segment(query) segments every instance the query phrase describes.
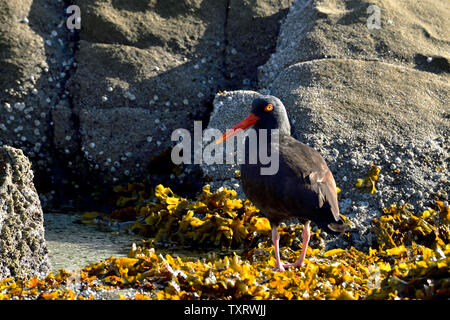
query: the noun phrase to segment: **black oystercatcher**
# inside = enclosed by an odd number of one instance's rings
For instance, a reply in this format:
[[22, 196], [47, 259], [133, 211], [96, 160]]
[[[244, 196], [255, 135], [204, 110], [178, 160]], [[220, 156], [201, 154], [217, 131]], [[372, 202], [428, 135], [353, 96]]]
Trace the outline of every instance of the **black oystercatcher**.
[[[322, 229], [331, 233], [341, 233], [348, 229], [340, 217], [335, 180], [325, 161], [321, 155], [312, 148], [300, 142], [291, 136], [289, 120], [284, 105], [278, 98], [270, 96], [253, 100], [251, 114], [224, 134], [216, 143], [220, 143], [247, 128], [254, 126], [257, 132], [261, 129], [268, 129], [267, 150], [279, 150], [279, 171], [272, 175], [262, 175], [260, 169], [264, 166], [257, 157], [257, 164], [248, 164], [249, 154], [249, 137], [246, 138], [245, 145], [246, 156], [245, 163], [241, 165], [241, 175], [243, 188], [246, 195], [261, 211], [270, 221], [272, 229], [272, 239], [274, 244], [276, 263], [274, 270], [284, 271], [286, 267], [291, 266], [298, 267], [303, 265], [310, 236], [310, 221], [314, 221]], [[302, 248], [300, 258], [294, 264], [282, 264], [280, 260], [279, 247], [279, 236], [277, 227], [280, 222], [291, 217], [296, 217], [304, 223], [304, 230], [302, 234]], [[279, 129], [279, 140], [272, 141], [270, 129]]]

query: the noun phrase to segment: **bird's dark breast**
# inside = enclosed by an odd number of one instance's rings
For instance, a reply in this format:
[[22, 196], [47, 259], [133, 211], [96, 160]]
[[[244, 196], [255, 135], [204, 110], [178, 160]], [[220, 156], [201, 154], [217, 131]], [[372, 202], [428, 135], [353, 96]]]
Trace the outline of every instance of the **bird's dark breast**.
[[[277, 174], [273, 176], [260, 176], [256, 173], [259, 173], [260, 167], [256, 165], [241, 165], [241, 174], [243, 179], [242, 181], [243, 189], [248, 199], [253, 202], [270, 221], [272, 223], [278, 224], [280, 222], [293, 216], [293, 214], [289, 207], [290, 201], [285, 201], [285, 196], [279, 187], [281, 182]], [[275, 186], [270, 182], [273, 181], [277, 183]]]
[[245, 194], [261, 211], [272, 223], [276, 224], [290, 217], [297, 217], [301, 220], [311, 220], [324, 223], [339, 221], [339, 211], [334, 180], [324, 160], [318, 152], [289, 136], [280, 136], [279, 149], [279, 171], [273, 175], [261, 175], [261, 164], [241, 164], [242, 183]]

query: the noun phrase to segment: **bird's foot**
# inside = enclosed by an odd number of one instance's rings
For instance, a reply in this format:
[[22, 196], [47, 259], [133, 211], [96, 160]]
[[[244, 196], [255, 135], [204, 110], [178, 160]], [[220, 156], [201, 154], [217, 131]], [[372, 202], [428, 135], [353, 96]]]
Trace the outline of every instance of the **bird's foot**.
[[285, 264], [282, 264], [278, 265], [271, 269], [274, 271], [283, 272], [285, 271]]
[[298, 268], [303, 266], [304, 265], [304, 261], [298, 261], [294, 263], [289, 263], [283, 264], [283, 267], [286, 269], [290, 268], [288, 267]]

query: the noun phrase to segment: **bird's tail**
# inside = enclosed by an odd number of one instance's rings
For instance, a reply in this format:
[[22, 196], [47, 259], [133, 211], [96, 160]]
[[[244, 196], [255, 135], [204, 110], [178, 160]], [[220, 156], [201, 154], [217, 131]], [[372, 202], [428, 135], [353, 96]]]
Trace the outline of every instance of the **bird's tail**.
[[348, 230], [349, 226], [342, 221], [341, 219], [339, 222], [337, 222], [329, 223], [327, 226], [332, 232], [337, 233], [342, 233]]
[[318, 225], [322, 230], [327, 232], [328, 233], [339, 234], [343, 233], [349, 229], [349, 226], [346, 224], [341, 220], [340, 220], [336, 222], [330, 222], [332, 223], [326, 222], [318, 222]]

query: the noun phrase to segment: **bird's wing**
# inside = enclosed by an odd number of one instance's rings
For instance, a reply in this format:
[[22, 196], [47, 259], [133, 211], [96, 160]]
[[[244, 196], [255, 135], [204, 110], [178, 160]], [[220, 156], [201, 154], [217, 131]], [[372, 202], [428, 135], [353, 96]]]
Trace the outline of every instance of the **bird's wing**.
[[332, 174], [322, 156], [314, 149], [306, 145], [291, 137], [282, 137], [285, 141], [284, 146], [280, 151], [280, 156], [284, 159], [283, 163], [288, 167], [280, 169], [290, 171], [290, 173], [284, 173], [284, 177], [290, 177], [290, 179], [296, 179], [302, 186], [304, 197], [309, 198], [307, 202], [311, 203], [318, 208], [329, 209], [333, 216], [335, 221], [339, 221], [340, 219], [336, 188], [336, 184]]
[[340, 220], [340, 215], [337, 196], [336, 188], [336, 184], [332, 174], [330, 170], [327, 167], [326, 169], [319, 171], [312, 172], [309, 176], [310, 185], [312, 190], [316, 191], [318, 195], [319, 204], [319, 208], [329, 208], [332, 213], [335, 220], [338, 221]]

